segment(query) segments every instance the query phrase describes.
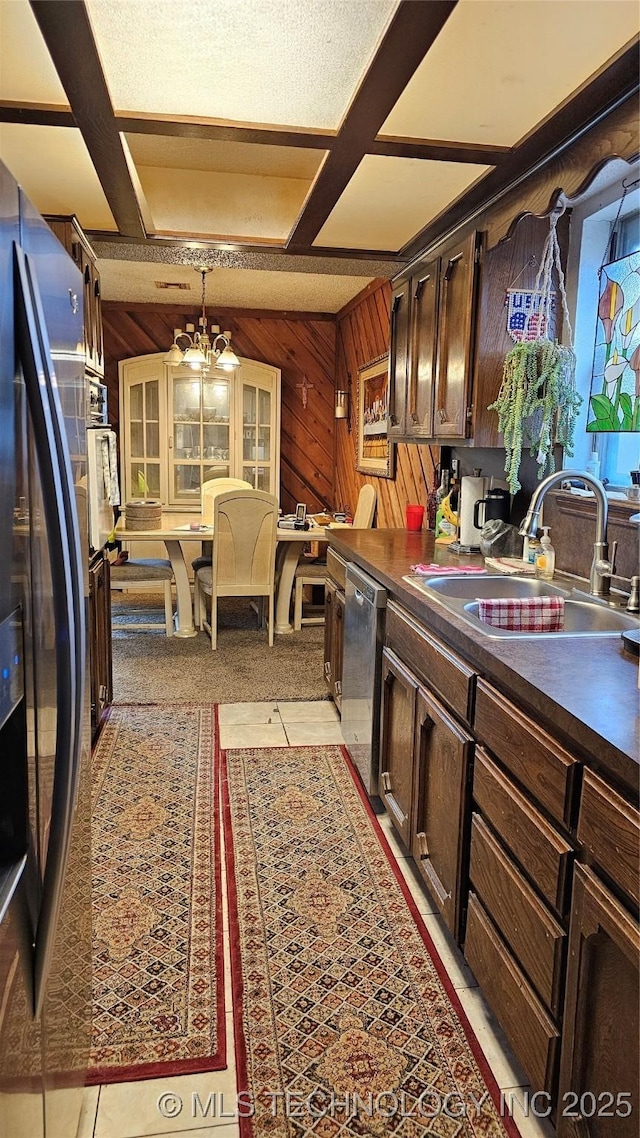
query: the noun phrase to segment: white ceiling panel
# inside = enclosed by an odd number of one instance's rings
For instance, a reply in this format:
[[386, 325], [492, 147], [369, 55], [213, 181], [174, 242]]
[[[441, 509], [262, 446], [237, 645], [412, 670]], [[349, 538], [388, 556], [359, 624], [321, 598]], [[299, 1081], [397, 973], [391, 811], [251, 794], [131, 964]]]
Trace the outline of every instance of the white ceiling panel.
[[413, 76], [381, 130], [382, 134], [512, 146], [532, 129], [639, 32], [640, 8], [636, 0], [460, 0], [427, 56]]
[[365, 157], [313, 244], [320, 246], [398, 250], [491, 167], [486, 166], [373, 156]]
[[302, 148], [179, 138], [138, 134], [126, 134], [127, 140], [132, 157], [138, 166], [175, 168], [296, 178], [302, 178], [310, 181], [315, 175], [326, 151]]
[[[207, 314], [212, 319], [216, 313], [216, 306], [301, 311], [336, 312], [370, 282], [370, 277], [328, 275], [259, 270], [229, 269], [215, 269], [208, 275], [206, 284]], [[194, 320], [199, 314], [201, 279], [193, 267], [99, 259], [102, 299], [177, 305], [193, 304]], [[186, 283], [191, 286], [191, 292], [175, 289], [158, 288], [156, 282]]]
[[67, 99], [30, 6], [27, 0], [0, 0], [0, 100], [27, 101], [67, 106]]
[[170, 169], [139, 166], [137, 170], [156, 232], [229, 237], [244, 237], [282, 241], [288, 234], [303, 203], [309, 187], [308, 180], [223, 173], [199, 170]]
[[111, 0], [88, 0], [88, 7], [113, 104], [117, 110], [203, 117], [336, 129], [395, 8], [397, 0], [228, 0], [224, 4], [203, 0], [130, 0], [122, 4]]
[[0, 128], [0, 157], [23, 188], [37, 209], [43, 213], [76, 215], [84, 229], [117, 230], [116, 225], [80, 133], [76, 128], [61, 128], [1, 123]]

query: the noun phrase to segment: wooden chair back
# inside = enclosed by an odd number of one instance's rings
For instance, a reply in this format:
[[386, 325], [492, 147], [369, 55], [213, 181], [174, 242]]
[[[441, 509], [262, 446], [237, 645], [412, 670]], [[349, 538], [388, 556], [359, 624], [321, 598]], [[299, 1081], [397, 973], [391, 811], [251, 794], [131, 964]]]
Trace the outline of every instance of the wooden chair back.
[[201, 511], [203, 522], [209, 525], [213, 524], [213, 504], [216, 496], [234, 489], [252, 489], [251, 483], [237, 478], [217, 478], [205, 481], [202, 485], [201, 490]]
[[212, 575], [212, 589], [218, 596], [256, 596], [273, 594], [275, 575], [275, 560], [278, 502], [274, 495], [251, 489], [234, 489], [214, 497], [214, 529]]
[[371, 528], [373, 523], [377, 501], [377, 493], [374, 487], [370, 484], [365, 484], [360, 490], [356, 508], [353, 520], [353, 528]]

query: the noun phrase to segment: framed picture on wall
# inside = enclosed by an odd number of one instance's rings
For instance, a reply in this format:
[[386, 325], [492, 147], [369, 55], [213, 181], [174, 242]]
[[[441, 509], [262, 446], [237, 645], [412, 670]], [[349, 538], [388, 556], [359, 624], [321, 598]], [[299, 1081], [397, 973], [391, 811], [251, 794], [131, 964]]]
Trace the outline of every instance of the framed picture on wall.
[[359, 369], [357, 381], [357, 448], [356, 469], [361, 473], [379, 477], [394, 478], [394, 450], [388, 436], [388, 403], [389, 397], [388, 352]]

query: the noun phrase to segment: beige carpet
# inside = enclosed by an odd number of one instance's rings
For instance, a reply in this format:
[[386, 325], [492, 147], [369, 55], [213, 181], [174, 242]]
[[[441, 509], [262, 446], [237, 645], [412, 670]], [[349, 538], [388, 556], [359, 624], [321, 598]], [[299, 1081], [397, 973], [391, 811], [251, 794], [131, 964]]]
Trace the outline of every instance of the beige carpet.
[[204, 632], [191, 639], [167, 638], [164, 632], [164, 619], [161, 594], [132, 594], [112, 597], [113, 611], [120, 622], [133, 608], [144, 607], [153, 611], [158, 622], [158, 632], [121, 631], [113, 633], [113, 679], [115, 703], [195, 703], [260, 702], [275, 699], [295, 701], [328, 698], [323, 676], [324, 626], [304, 626], [300, 632], [286, 636], [276, 636], [273, 648], [269, 649], [266, 631], [258, 629], [256, 615], [247, 600], [228, 598], [220, 600], [217, 651], [212, 653], [208, 636]]

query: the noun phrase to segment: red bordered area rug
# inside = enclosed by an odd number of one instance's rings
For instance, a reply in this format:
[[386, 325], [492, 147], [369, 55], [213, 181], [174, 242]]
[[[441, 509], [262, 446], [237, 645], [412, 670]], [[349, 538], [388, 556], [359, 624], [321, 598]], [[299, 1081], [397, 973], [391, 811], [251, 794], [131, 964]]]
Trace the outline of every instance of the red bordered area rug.
[[226, 1066], [219, 808], [214, 706], [149, 706], [117, 705], [112, 708], [92, 757], [93, 793], [92, 850], [94, 951], [93, 988], [93, 1033], [88, 1083], [108, 1083], [221, 1069]]
[[519, 1134], [511, 1118], [500, 1118], [498, 1088], [345, 752], [336, 746], [234, 750], [222, 754], [222, 786], [229, 907], [235, 1035], [242, 1138], [308, 1138], [393, 1134], [406, 1138], [428, 1134], [442, 1138], [514, 1138]]

